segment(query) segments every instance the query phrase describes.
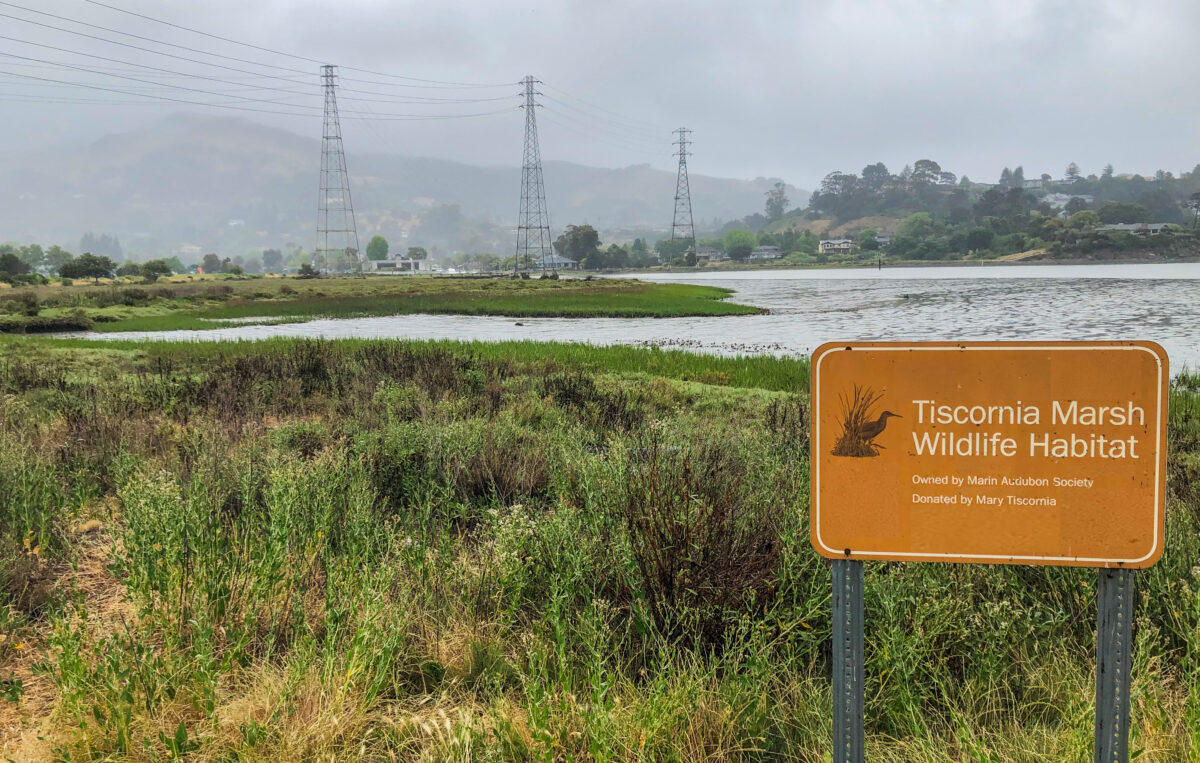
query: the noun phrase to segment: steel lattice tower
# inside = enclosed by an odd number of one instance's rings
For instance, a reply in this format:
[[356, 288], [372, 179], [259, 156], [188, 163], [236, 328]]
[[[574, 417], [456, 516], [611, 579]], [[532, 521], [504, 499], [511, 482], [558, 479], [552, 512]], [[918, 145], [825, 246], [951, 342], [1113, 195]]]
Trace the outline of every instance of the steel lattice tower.
[[536, 120], [536, 108], [540, 105], [535, 102], [535, 84], [539, 82], [530, 75], [521, 80], [525, 86], [523, 107], [526, 113], [521, 195], [516, 250], [514, 262], [514, 273], [529, 268], [535, 257], [540, 257], [544, 274], [546, 268], [546, 256], [548, 251], [553, 254], [549, 215], [546, 202]]
[[676, 154], [679, 158], [674, 212], [671, 233], [672, 242], [678, 238], [690, 241], [693, 250], [696, 246], [686, 158], [691, 154], [687, 149], [690, 144], [688, 137], [691, 131], [684, 126], [672, 132], [678, 135], [678, 148]]
[[336, 96], [336, 66], [324, 65], [321, 73], [324, 92], [324, 113], [316, 246], [313, 257], [313, 266], [323, 256], [326, 269], [332, 265], [332, 256], [339, 258], [344, 255], [353, 258], [358, 268], [361, 269], [360, 251], [343, 146]]

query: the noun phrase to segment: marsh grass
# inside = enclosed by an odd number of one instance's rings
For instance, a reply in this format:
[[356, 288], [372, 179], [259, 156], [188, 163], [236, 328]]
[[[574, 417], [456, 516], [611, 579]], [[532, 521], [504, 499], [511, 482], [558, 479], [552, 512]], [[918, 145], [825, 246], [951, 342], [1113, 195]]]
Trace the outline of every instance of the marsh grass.
[[[683, 357], [635, 348], [399, 342], [276, 341], [250, 344], [93, 343], [0, 340], [0, 596], [0, 757], [85, 760], [826, 760], [829, 744], [829, 570], [808, 544], [807, 366], [802, 360]], [[1085, 760], [1090, 750], [1094, 683], [1094, 574], [1086, 569], [867, 564], [865, 593], [868, 757], [888, 762]], [[1183, 382], [1173, 387], [1167, 551], [1159, 565], [1138, 575], [1132, 744], [1147, 761], [1192, 759], [1200, 726], [1200, 514], [1188, 482], [1194, 453], [1196, 389]], [[721, 385], [698, 381], [706, 366], [727, 375]], [[98, 519], [104, 528], [84, 536], [81, 527]]]
[[415, 276], [362, 278], [210, 280], [164, 285], [115, 285], [88, 287], [28, 287], [0, 297], [0, 333], [27, 333], [94, 329], [98, 332], [200, 330], [240, 325], [231, 319], [258, 318], [293, 322], [322, 318], [347, 318], [425, 313], [527, 317], [668, 317], [748, 315], [763, 312], [758, 308], [727, 301], [733, 292], [722, 288], [683, 284], [660, 284], [614, 279], [523, 280], [499, 277], [477, 279]]

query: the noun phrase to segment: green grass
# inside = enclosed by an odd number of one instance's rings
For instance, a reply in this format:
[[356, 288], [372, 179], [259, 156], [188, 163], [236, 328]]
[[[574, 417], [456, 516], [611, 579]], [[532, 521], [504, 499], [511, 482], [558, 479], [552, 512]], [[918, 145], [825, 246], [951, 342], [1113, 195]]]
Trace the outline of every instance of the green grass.
[[[620, 345], [599, 346], [582, 343], [527, 341], [489, 342], [485, 341], [409, 340], [406, 345], [498, 362], [514, 363], [531, 372], [575, 368], [598, 372], [668, 378], [725, 387], [791, 392], [806, 391], [809, 377], [808, 358], [777, 357], [764, 355], [712, 356], [680, 350], [668, 350]], [[64, 360], [84, 353], [103, 356], [109, 349], [135, 357], [153, 356], [192, 360], [207, 359], [218, 360], [235, 356], [248, 357], [290, 346], [296, 340], [285, 338], [214, 343], [184, 343], [165, 341], [62, 339], [43, 337], [0, 337], [0, 349], [35, 348]], [[339, 339], [344, 347], [359, 348], [373, 344], [376, 340]]]
[[[824, 761], [830, 746], [830, 569], [808, 542], [807, 362], [803, 359], [717, 358], [634, 348], [561, 344], [274, 340], [236, 343], [109, 342], [8, 337], [0, 340], [0, 758], [94, 760], [458, 760]], [[1002, 566], [868, 563], [865, 568], [867, 757], [873, 761], [1086, 761], [1091, 750], [1095, 611], [1093, 570]], [[1146, 761], [1190, 760], [1200, 737], [1200, 389], [1189, 375], [1172, 386], [1167, 549], [1160, 564], [1138, 575], [1133, 676], [1132, 748]]]
[[95, 322], [94, 330], [102, 332], [126, 331], [201, 330], [239, 325], [223, 319], [263, 318], [302, 321], [317, 318], [346, 318], [424, 313], [524, 317], [670, 317], [747, 315], [763, 312], [758, 308], [727, 301], [732, 291], [715, 287], [680, 284], [657, 284], [615, 279], [570, 279], [442, 278], [413, 276], [362, 278], [206, 280], [149, 285], [41, 287], [14, 290], [0, 298], [0, 327], [0, 331], [19, 332], [23, 323], [42, 318], [80, 318]]

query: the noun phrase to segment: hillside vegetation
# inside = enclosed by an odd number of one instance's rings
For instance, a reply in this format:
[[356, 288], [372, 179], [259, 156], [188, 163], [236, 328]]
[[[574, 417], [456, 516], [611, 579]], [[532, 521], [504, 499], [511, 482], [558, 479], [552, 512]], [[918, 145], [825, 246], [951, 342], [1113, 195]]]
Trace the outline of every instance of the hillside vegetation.
[[[22, 760], [484, 760], [826, 761], [830, 743], [830, 570], [808, 545], [808, 365], [803, 359], [715, 358], [647, 350], [551, 345], [280, 341], [240, 344], [98, 343], [0, 339], [0, 665], [0, 755]], [[1082, 761], [1090, 756], [1094, 678], [1094, 571], [1032, 567], [866, 564], [867, 758], [873, 761]], [[1200, 379], [1181, 378], [1171, 396], [1167, 554], [1138, 577], [1131, 747], [1146, 761], [1187, 761], [1200, 747]]]
[[[1111, 258], [1153, 256], [1167, 259], [1200, 257], [1200, 242], [1189, 229], [1200, 207], [1200, 167], [1177, 176], [1161, 170], [1152, 178], [1116, 175], [1110, 166], [1100, 175], [1083, 175], [1073, 163], [1064, 178], [1056, 180], [1047, 175], [1026, 181], [1022, 168], [1003, 171], [999, 184], [981, 184], [944, 170], [933, 160], [922, 160], [894, 175], [881, 163], [867, 165], [860, 174], [830, 173], [813, 194], [806, 209], [793, 212], [765, 227], [765, 232], [782, 241], [784, 236], [807, 232], [820, 237], [855, 237], [861, 255], [874, 259], [878, 252], [896, 260], [991, 259], [1038, 249], [1047, 257]], [[1105, 230], [1103, 226], [1121, 223], [1152, 223], [1173, 225], [1162, 238]], [[881, 235], [891, 239], [885, 246], [876, 241]]]

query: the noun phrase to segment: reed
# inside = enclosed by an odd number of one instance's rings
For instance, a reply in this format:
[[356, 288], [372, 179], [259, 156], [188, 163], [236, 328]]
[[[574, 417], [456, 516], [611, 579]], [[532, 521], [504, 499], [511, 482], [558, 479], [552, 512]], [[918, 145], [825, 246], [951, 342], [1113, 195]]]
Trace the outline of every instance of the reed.
[[831, 455], [851, 457], [873, 457], [878, 455], [877, 447], [864, 432], [864, 427], [873, 419], [876, 404], [882, 399], [882, 394], [869, 387], [854, 385], [849, 393], [841, 392], [838, 397], [841, 414], [842, 431], [835, 443]]

